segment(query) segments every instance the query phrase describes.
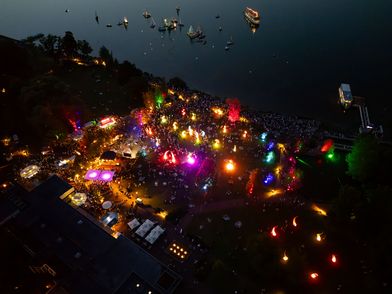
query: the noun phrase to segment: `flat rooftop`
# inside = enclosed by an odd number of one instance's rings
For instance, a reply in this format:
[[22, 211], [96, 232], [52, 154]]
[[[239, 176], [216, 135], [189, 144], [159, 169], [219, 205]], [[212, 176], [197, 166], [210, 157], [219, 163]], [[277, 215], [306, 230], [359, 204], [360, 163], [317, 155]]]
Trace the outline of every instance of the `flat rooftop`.
[[151, 293], [159, 293], [166, 294], [173, 293], [181, 281], [181, 277], [131, 240], [121, 235], [117, 239], [112, 236], [110, 230], [97, 221], [81, 209], [71, 206], [61, 199], [73, 191], [73, 187], [58, 177], [53, 176], [45, 182], [30, 192], [26, 192], [23, 197], [28, 204], [26, 208], [20, 211], [12, 220], [12, 227], [20, 232], [24, 238], [34, 240], [34, 251], [42, 252], [48, 258], [54, 256], [70, 269], [69, 273], [59, 281], [57, 289], [61, 294], [63, 290], [70, 293]]

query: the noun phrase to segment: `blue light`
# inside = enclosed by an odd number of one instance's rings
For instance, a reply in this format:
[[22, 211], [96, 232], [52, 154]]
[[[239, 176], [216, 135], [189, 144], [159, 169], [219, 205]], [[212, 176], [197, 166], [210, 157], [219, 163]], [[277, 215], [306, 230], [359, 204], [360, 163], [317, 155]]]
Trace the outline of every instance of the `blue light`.
[[271, 151], [275, 146], [275, 144], [272, 140], [268, 145], [267, 147], [267, 151]]
[[268, 174], [267, 175], [264, 180], [263, 179], [264, 184], [268, 185], [268, 184], [272, 183], [273, 179], [274, 181], [274, 176], [270, 173]]
[[268, 134], [265, 132], [263, 132], [260, 136], [260, 140], [263, 142], [265, 142], [266, 138]]

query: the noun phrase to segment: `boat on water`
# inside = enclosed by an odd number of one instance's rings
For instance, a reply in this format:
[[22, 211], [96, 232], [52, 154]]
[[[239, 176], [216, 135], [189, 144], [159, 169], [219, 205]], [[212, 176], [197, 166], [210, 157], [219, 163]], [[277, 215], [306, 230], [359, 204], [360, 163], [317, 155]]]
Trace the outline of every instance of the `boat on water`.
[[232, 39], [232, 36], [228, 42], [227, 40], [227, 46], [230, 46], [234, 44], [234, 43]]
[[99, 18], [96, 11], [95, 12], [95, 19], [98, 24], [99, 24]]
[[178, 24], [179, 27], [183, 27], [184, 25], [181, 20], [182, 19], [179, 19]]
[[251, 24], [255, 25], [259, 25], [260, 23], [260, 16], [258, 11], [248, 7], [246, 7], [244, 11], [244, 15], [247, 21]]
[[152, 17], [152, 21], [150, 27], [151, 28], [153, 28], [151, 29], [155, 28], [156, 24], [153, 18]]
[[187, 33], [188, 37], [191, 39], [199, 38], [202, 34], [202, 32], [200, 28], [199, 27], [196, 31], [194, 30], [192, 24], [189, 28], [189, 29]]
[[146, 19], [151, 17], [151, 13], [146, 10], [143, 12], [144, 19], [145, 17]]
[[166, 23], [164, 18], [163, 23], [163, 24], [158, 27], [158, 31], [163, 32], [167, 30], [167, 28]]
[[177, 15], [178, 15], [180, 11], [180, 7], [178, 5], [176, 8]]
[[128, 21], [126, 17], [123, 18], [123, 23], [124, 25], [128, 25]]
[[229, 46], [225, 46], [224, 50], [225, 49], [227, 51], [231, 48]]
[[112, 27], [112, 25], [111, 24], [107, 24], [106, 27]]

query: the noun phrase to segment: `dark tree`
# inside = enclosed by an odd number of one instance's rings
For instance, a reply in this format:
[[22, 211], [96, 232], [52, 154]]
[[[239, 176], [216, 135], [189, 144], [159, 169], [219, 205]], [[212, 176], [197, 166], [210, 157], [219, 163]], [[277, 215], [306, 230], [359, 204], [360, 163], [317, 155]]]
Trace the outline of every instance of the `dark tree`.
[[113, 64], [113, 57], [110, 51], [104, 46], [102, 46], [99, 50], [99, 55], [101, 59], [105, 61], [107, 65], [109, 65]]
[[88, 57], [93, 50], [90, 45], [86, 40], [78, 40], [77, 43], [78, 47], [78, 51], [80, 52], [82, 56], [87, 57]]
[[178, 77], [174, 77], [168, 81], [168, 85], [169, 87], [173, 87], [179, 89], [184, 89], [184, 90], [188, 89], [188, 87], [185, 81], [184, 81]]
[[371, 179], [375, 178], [378, 170], [378, 166], [380, 163], [380, 147], [377, 139], [369, 135], [360, 137], [354, 143], [352, 151], [347, 155], [346, 160], [348, 164], [348, 174], [357, 180], [362, 181], [367, 181]]
[[121, 85], [123, 85], [127, 83], [130, 79], [131, 78], [136, 76], [140, 76], [142, 75], [142, 71], [137, 68], [136, 67], [136, 66], [128, 61], [125, 61], [119, 65], [118, 68], [118, 80]]
[[68, 31], [67, 31], [61, 41], [61, 47], [63, 54], [67, 56], [68, 57], [74, 57], [76, 54], [78, 47], [77, 41], [75, 39], [72, 32]]
[[41, 49], [42, 49], [44, 53], [52, 57], [56, 56], [57, 54], [57, 52], [60, 46], [60, 39], [59, 37], [54, 35], [49, 34], [46, 36], [42, 36], [39, 40]]

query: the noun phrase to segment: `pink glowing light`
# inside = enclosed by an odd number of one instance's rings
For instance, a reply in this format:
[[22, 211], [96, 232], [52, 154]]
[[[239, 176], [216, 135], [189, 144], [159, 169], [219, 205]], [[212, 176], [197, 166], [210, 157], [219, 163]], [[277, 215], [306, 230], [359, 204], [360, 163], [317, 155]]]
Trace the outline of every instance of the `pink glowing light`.
[[102, 182], [103, 181], [107, 182], [112, 181], [114, 174], [114, 172], [112, 171], [102, 171], [99, 178]]
[[188, 154], [187, 159], [187, 163], [191, 165], [194, 165], [196, 161], [195, 157], [191, 154]]
[[99, 170], [88, 170], [85, 176], [85, 179], [88, 180], [94, 180], [98, 179], [100, 172]]

